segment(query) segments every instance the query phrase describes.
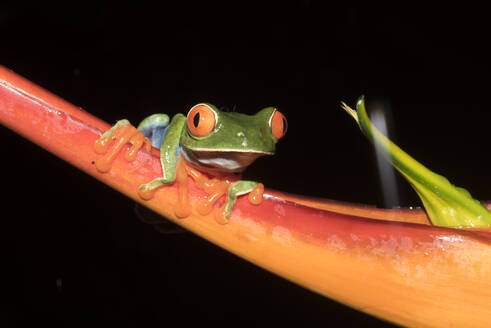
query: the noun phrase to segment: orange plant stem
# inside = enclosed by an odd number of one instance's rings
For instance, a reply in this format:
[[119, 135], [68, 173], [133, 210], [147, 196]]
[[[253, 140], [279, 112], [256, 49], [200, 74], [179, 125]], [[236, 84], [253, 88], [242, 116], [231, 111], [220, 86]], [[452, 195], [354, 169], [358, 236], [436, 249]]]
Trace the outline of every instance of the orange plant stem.
[[[132, 163], [123, 158], [129, 144], [118, 154], [109, 172], [101, 174], [92, 163], [102, 156], [93, 151], [94, 142], [109, 125], [24, 79], [0, 66], [0, 122], [80, 169], [200, 236], [260, 266], [307, 288], [373, 315], [404, 325], [424, 327], [442, 327], [457, 326], [490, 327], [491, 323], [491, 240], [471, 232], [429, 226], [425, 214], [420, 210], [382, 210], [370, 207], [308, 198], [267, 190], [261, 205], [252, 205], [246, 197], [239, 197], [228, 225], [217, 225], [213, 214], [199, 215], [195, 208], [189, 217], [181, 220], [176, 217], [174, 209], [179, 199], [175, 185], [159, 189], [151, 200], [145, 202], [137, 194], [138, 186], [162, 175], [157, 149], [140, 151]], [[189, 198], [194, 206], [203, 197], [204, 193], [189, 179]]]

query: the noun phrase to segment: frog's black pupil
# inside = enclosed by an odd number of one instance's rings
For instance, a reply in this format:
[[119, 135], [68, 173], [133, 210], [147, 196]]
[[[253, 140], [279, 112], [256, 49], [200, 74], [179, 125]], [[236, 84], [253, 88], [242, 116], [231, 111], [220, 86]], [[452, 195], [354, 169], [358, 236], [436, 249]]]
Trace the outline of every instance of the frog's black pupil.
[[287, 129], [287, 122], [285, 118], [282, 119], [283, 127], [283, 134], [285, 134]]
[[196, 129], [198, 127], [200, 119], [200, 113], [198, 113], [200, 112], [196, 113], [193, 119], [193, 123]]

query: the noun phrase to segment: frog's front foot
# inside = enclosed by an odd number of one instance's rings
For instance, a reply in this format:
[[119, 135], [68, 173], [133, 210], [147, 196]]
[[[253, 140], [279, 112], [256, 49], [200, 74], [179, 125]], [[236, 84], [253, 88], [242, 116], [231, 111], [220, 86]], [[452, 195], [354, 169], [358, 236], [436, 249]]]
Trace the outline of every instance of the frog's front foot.
[[[168, 183], [163, 179], [159, 178], [147, 183], [141, 185], [138, 190], [138, 193], [141, 198], [145, 200], [149, 200], [152, 199], [157, 188]], [[187, 197], [183, 197], [185, 198], [181, 200], [182, 192], [180, 192], [180, 197], [175, 207], [174, 211], [175, 215], [179, 218], [186, 218], [191, 214], [191, 210], [190, 206], [187, 202]]]
[[141, 198], [145, 200], [148, 200], [152, 198], [157, 188], [163, 185], [169, 184], [170, 182], [165, 180], [164, 178], [157, 178], [148, 183], [140, 185], [138, 189], [138, 193]]
[[150, 183], [146, 183], [148, 184], [143, 184], [139, 186], [138, 190], [138, 194], [141, 198], [145, 200], [150, 200], [153, 196], [155, 191], [155, 187], [154, 189], [150, 188]]
[[187, 177], [187, 172], [186, 167], [181, 160], [176, 170], [176, 174], [168, 179], [164, 178], [159, 178], [155, 179], [149, 183], [143, 184], [139, 187], [138, 193], [141, 198], [145, 200], [148, 200], [152, 198], [156, 189], [164, 185], [168, 185], [175, 182], [177, 184], [178, 198], [176, 203], [174, 207], [174, 213], [177, 218], [184, 218], [188, 217], [191, 213], [191, 205], [188, 198]]
[[232, 184], [228, 192], [225, 204], [217, 212], [215, 216], [216, 221], [220, 224], [224, 224], [228, 223], [233, 207], [235, 205], [238, 196], [243, 195], [249, 193], [249, 200], [252, 204], [257, 205], [261, 203], [264, 190], [263, 184], [252, 181], [241, 180]]
[[[158, 178], [148, 183], [143, 184], [138, 188], [138, 193], [141, 198], [145, 200], [149, 200], [153, 197], [155, 192], [157, 188], [163, 185], [168, 184], [163, 178]], [[186, 218], [191, 214], [191, 210], [190, 206], [187, 202], [186, 196], [183, 200], [180, 198], [175, 207], [175, 215], [179, 218]], [[180, 192], [181, 197], [182, 192]]]

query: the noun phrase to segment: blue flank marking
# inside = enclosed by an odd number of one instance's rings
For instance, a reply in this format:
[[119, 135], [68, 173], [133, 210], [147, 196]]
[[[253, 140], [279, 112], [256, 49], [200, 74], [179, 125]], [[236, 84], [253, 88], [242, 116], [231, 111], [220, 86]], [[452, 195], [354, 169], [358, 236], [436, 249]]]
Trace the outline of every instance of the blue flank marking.
[[[140, 129], [139, 131], [143, 133], [145, 136], [149, 138], [152, 143], [152, 146], [156, 148], [160, 149], [163, 141], [165, 137], [167, 130], [169, 126], [167, 125], [162, 125], [156, 124], [154, 125], [150, 125]], [[179, 156], [181, 148], [179, 144], [176, 150], [176, 155]]]
[[165, 137], [168, 127], [168, 126], [164, 127], [158, 127], [154, 129], [152, 135], [151, 139], [152, 143], [153, 146], [160, 149], [162, 143]]
[[149, 138], [152, 143], [152, 146], [156, 148], [160, 149], [163, 140], [167, 131], [168, 125], [156, 124], [152, 125], [149, 125], [139, 129], [139, 131], [143, 133], [145, 137]]

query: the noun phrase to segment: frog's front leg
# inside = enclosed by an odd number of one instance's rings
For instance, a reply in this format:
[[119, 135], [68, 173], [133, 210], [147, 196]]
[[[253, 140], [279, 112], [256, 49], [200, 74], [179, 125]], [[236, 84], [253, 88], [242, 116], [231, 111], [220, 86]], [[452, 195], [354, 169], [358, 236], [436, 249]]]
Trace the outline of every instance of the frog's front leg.
[[[160, 157], [163, 176], [143, 185], [139, 186], [139, 195], [144, 199], [150, 199], [153, 195], [154, 190], [160, 186], [172, 183], [176, 181], [178, 185], [179, 195], [179, 202], [176, 208], [176, 215], [179, 217], [187, 217], [190, 213], [187, 197], [187, 178], [185, 170], [178, 165], [180, 160], [179, 156], [180, 152], [180, 138], [184, 127], [186, 123], [186, 117], [181, 114], [177, 114], [172, 119], [169, 125], [163, 132], [159, 132], [158, 138], [152, 138], [153, 142], [160, 142]], [[155, 137], [156, 130], [166, 123], [163, 117], [154, 116], [153, 119], [144, 120], [137, 128], [142, 131], [151, 131], [153, 137]], [[154, 126], [155, 128], [149, 130], [148, 126]]]
[[178, 201], [175, 207], [175, 213], [178, 218], [185, 218], [191, 214], [191, 207], [188, 200], [187, 183], [187, 172], [186, 168], [181, 159], [177, 159], [178, 161], [177, 167], [175, 171], [171, 176], [172, 180], [164, 178], [158, 178], [148, 183], [144, 184], [140, 186], [138, 192], [141, 198], [147, 200], [151, 199], [156, 188], [171, 183], [176, 182], [178, 187]]
[[[154, 114], [146, 118], [138, 125], [137, 130], [144, 134], [144, 136], [150, 139], [153, 147], [161, 149], [162, 143], [165, 137], [167, 130], [169, 126], [169, 118], [167, 114]], [[166, 184], [172, 183], [174, 180], [171, 175], [170, 179], [163, 178], [159, 178], [155, 179], [149, 183], [143, 184], [139, 187], [139, 196], [146, 200], [152, 198], [154, 190], [159, 187]]]
[[235, 204], [237, 200], [237, 197], [245, 194], [249, 194], [249, 201], [253, 204], [257, 204], [261, 203], [264, 187], [262, 183], [255, 182], [255, 181], [242, 180], [234, 183], [230, 186], [227, 196], [226, 201], [222, 209], [219, 211], [217, 213], [216, 219], [218, 223], [224, 224], [228, 223], [232, 209]]
[[153, 191], [157, 188], [163, 185], [168, 184], [173, 182], [174, 181], [170, 181], [163, 178], [156, 178], [150, 182], [139, 186], [139, 194], [143, 199], [148, 200], [152, 198], [153, 196]]

